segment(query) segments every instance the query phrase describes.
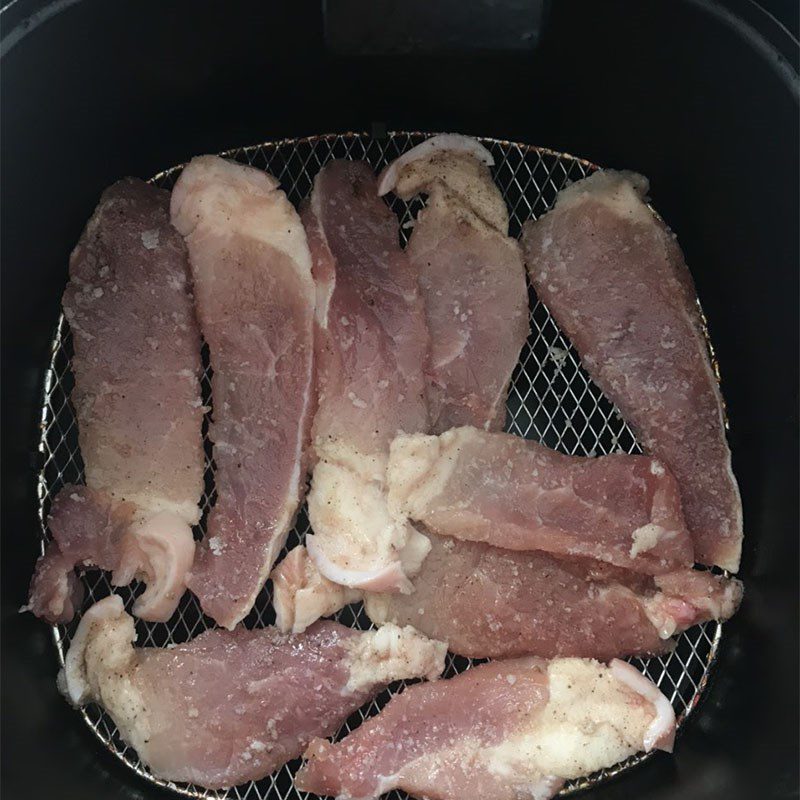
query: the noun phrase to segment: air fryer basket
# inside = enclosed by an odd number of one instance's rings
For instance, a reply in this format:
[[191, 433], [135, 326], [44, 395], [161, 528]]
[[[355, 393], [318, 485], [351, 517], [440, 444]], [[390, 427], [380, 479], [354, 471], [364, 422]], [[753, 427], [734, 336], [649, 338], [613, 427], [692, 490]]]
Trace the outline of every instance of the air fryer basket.
[[[602, 455], [614, 452], [641, 453], [627, 424], [582, 369], [577, 356], [531, 288], [531, 332], [513, 376], [507, 404], [507, 430], [574, 455]], [[331, 158], [365, 159], [377, 171], [398, 155], [426, 138], [426, 134], [397, 132], [377, 140], [365, 134], [316, 136], [240, 148], [221, 154], [274, 173], [295, 205], [309, 196], [316, 172]], [[83, 482], [83, 470], [78, 446], [76, 420], [68, 397], [73, 380], [70, 368], [71, 342], [68, 326], [62, 313], [56, 327], [50, 366], [45, 375], [40, 448], [43, 458], [38, 484], [42, 549], [49, 538], [46, 521], [51, 501], [65, 483]], [[517, 237], [525, 220], [538, 217], [551, 207], [559, 190], [597, 169], [585, 160], [528, 145], [482, 138], [495, 159], [494, 175], [510, 211], [510, 233]], [[630, 660], [646, 672], [670, 699], [681, 725], [695, 707], [708, 680], [722, 635], [722, 624], [711, 622], [693, 627], [680, 636], [676, 649], [663, 657]], [[291, 782], [298, 763], [286, 765], [269, 777], [225, 791], [211, 791], [190, 785], [178, 785], [153, 778], [132, 749], [123, 743], [111, 718], [96, 705], [80, 710], [89, 728], [112, 752], [143, 777], [190, 797], [260, 800], [294, 800], [302, 797]], [[214, 624], [202, 615], [196, 597], [187, 593], [173, 619], [163, 624], [137, 620], [138, 645], [162, 646], [185, 641]], [[614, 776], [648, 758], [641, 753], [624, 762], [569, 784], [561, 793], [570, 794]], [[338, 734], [343, 736], [384, 705], [406, 683], [401, 680], [353, 715]], [[83, 609], [112, 592], [107, 573], [90, 571], [81, 576], [87, 591]], [[246, 622], [250, 626], [274, 623], [270, 586], [263, 590]], [[401, 239], [407, 240], [411, 222], [422, 203], [418, 198], [409, 203], [394, 198], [394, 208], [401, 221]], [[78, 617], [71, 624], [52, 627], [61, 666], [79, 621]], [[348, 606], [335, 616], [341, 623], [365, 630], [373, 627], [365, 614]], [[213, 500], [213, 475], [210, 443], [206, 441], [207, 487], [201, 505], [206, 511]], [[303, 510], [289, 536], [284, 552], [301, 542], [309, 526]], [[467, 669], [474, 660], [448, 654], [446, 677]], [[182, 167], [160, 172], [151, 180], [157, 185], [171, 189]], [[141, 587], [112, 590], [123, 596], [129, 609]], [[210, 382], [207, 371], [202, 382], [205, 403], [210, 401]], [[400, 800], [408, 796], [395, 790], [389, 798]]]
[[[705, 800], [791, 797], [797, 792], [798, 542], [798, 126], [797, 39], [751, 0], [551, 0], [541, 26], [514, 37], [514, 25], [497, 25], [482, 35], [470, 4], [436, 0], [457, 23], [449, 36], [410, 36], [421, 0], [304, 0], [267, 4], [253, 0], [114, 0], [14, 0], [0, 15], [2, 281], [2, 583], [2, 786], [4, 797], [69, 800], [169, 798], [175, 794], [140, 777], [106, 749], [56, 691], [53, 635], [44, 624], [19, 611], [40, 545], [38, 478], [48, 454], [38, 449], [42, 434], [42, 387], [53, 353], [53, 329], [67, 275], [67, 258], [104, 187], [126, 174], [145, 176], [204, 152], [328, 131], [367, 129], [382, 143], [385, 129], [442, 130], [497, 136], [580, 154], [600, 165], [638, 170], [650, 178], [655, 205], [676, 232], [694, 276], [723, 372], [735, 472], [742, 488], [746, 535], [741, 575], [747, 587], [743, 608], [725, 627], [708, 681], [679, 735], [674, 756], [661, 754], [591, 788], [592, 799]], [[543, 326], [529, 369], [539, 376], [538, 393], [550, 382], [565, 409], [580, 405], [559, 381], [573, 376], [574, 360], [546, 346], [562, 347], [539, 309], [533, 319]], [[567, 451], [577, 445], [562, 413], [549, 427], [546, 414], [517, 427]], [[359, 3], [387, 8], [380, 38], [333, 40], [359, 29]], [[711, 646], [704, 644], [689, 671], [699, 685]], [[518, 0], [491, 0], [491, 14], [518, 13]], [[684, 670], [674, 655], [668, 676], [678, 678]], [[687, 703], [695, 690], [685, 682], [678, 691]], [[66, 365], [61, 351], [50, 389]], [[530, 150], [523, 157], [531, 165], [539, 156]], [[65, 413], [58, 403], [47, 414]]]

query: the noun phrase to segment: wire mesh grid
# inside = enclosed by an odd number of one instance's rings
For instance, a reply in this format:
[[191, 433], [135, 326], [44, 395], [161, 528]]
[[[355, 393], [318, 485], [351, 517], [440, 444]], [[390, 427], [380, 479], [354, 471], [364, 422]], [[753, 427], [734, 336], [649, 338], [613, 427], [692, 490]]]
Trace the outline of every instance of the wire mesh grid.
[[[576, 353], [530, 289], [531, 331], [513, 376], [508, 399], [506, 430], [569, 454], [594, 455], [640, 452], [634, 436], [614, 407], [583, 372]], [[296, 204], [309, 196], [316, 171], [332, 158], [364, 159], [376, 170], [425, 138], [428, 134], [398, 132], [379, 139], [357, 133], [309, 137], [234, 149], [222, 155], [269, 171], [279, 179], [290, 200]], [[52, 344], [51, 361], [45, 377], [39, 448], [43, 463], [37, 480], [42, 546], [48, 541], [47, 518], [51, 500], [65, 483], [83, 483], [83, 466], [79, 452], [76, 421], [69, 399], [73, 381], [70, 367], [72, 348], [68, 325], [61, 315]], [[549, 210], [559, 189], [597, 169], [592, 163], [569, 155], [517, 143], [481, 138], [495, 159], [494, 176], [509, 206], [512, 236], [518, 236], [522, 223]], [[659, 658], [629, 659], [661, 688], [673, 705], [680, 725], [694, 709], [706, 684], [721, 637], [721, 625], [711, 622], [691, 628], [680, 636], [674, 651]], [[294, 788], [293, 776], [300, 762], [291, 762], [267, 778], [227, 790], [214, 791], [155, 779], [121, 738], [111, 718], [95, 704], [80, 710], [88, 726], [109, 750], [144, 778], [186, 796], [232, 800], [305, 800], [311, 796]], [[139, 646], [160, 646], [187, 641], [214, 624], [200, 610], [196, 598], [188, 592], [169, 623], [136, 622]], [[573, 793], [607, 779], [643, 761], [647, 756], [638, 754], [617, 765], [568, 784], [561, 794]], [[351, 716], [337, 736], [343, 736], [376, 712], [405, 684], [399, 681]], [[112, 592], [107, 573], [89, 569], [81, 576], [86, 589], [84, 608]], [[249, 628], [274, 623], [269, 582], [245, 622]], [[412, 230], [409, 224], [423, 203], [419, 198], [407, 203], [394, 198], [393, 208], [400, 218], [403, 244]], [[54, 637], [61, 665], [81, 615], [68, 625], [53, 626]], [[364, 630], [373, 627], [360, 606], [344, 608], [335, 618], [344, 624]], [[203, 497], [204, 516], [197, 533], [202, 533], [207, 509], [214, 502], [210, 444], [203, 426], [206, 443], [206, 491]], [[304, 508], [287, 540], [286, 551], [302, 541], [310, 525]], [[471, 667], [476, 661], [448, 654], [446, 677]], [[180, 173], [180, 165], [160, 173], [150, 181], [170, 189]], [[136, 584], [116, 590], [129, 608], [142, 587]], [[207, 367], [201, 384], [206, 405], [210, 398], [210, 381]], [[394, 790], [388, 800], [404, 800], [405, 794]]]

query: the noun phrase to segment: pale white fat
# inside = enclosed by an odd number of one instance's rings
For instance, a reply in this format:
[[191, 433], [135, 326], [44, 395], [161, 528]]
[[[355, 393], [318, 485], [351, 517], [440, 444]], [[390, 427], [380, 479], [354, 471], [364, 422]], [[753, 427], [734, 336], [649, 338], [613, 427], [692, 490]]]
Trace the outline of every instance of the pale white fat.
[[457, 464], [459, 450], [472, 436], [480, 434], [474, 429], [461, 428], [448, 431], [440, 436], [420, 434], [401, 435], [392, 440], [386, 475], [388, 491], [388, 506], [391, 514], [398, 519], [422, 519], [435, 500], [443, 494]]
[[549, 800], [556, 795], [563, 785], [564, 779], [558, 776], [552, 775], [544, 775], [533, 783], [529, 784], [526, 788], [530, 795], [531, 800]]
[[346, 605], [361, 600], [361, 592], [332, 582], [320, 572], [304, 546], [298, 546], [291, 551], [272, 573], [273, 587], [273, 602], [276, 612], [276, 625], [282, 632], [301, 633], [316, 620], [334, 613]]
[[151, 732], [148, 712], [141, 693], [134, 682], [135, 668], [137, 663], [136, 652], [132, 646], [136, 636], [133, 620], [125, 611], [119, 596], [111, 596], [96, 603], [83, 615], [66, 657], [63, 677], [59, 684], [65, 687], [69, 700], [77, 706], [93, 701], [102, 705], [115, 722], [123, 739], [131, 744], [145, 761]]
[[124, 537], [120, 562], [112, 577], [112, 583], [117, 586], [126, 585], [136, 576], [147, 582], [146, 590], [136, 600], [133, 610], [136, 615], [148, 621], [164, 622], [172, 616], [186, 588], [186, 580], [194, 559], [195, 543], [191, 527], [179, 516], [167, 510], [135, 521]]
[[549, 698], [542, 712], [529, 721], [530, 727], [508, 737], [500, 744], [486, 750], [485, 757], [491, 771], [500, 776], [519, 778], [528, 774], [533, 780], [545, 776], [556, 776], [566, 779], [576, 778], [613, 765], [646, 747], [645, 739], [656, 716], [653, 704], [636, 701], [628, 685], [619, 680], [611, 669], [595, 661], [584, 659], [554, 659], [548, 664]]
[[362, 596], [360, 591], [336, 584], [326, 579], [318, 572], [321, 581], [320, 585], [307, 587], [300, 590], [294, 596], [293, 624], [290, 631], [295, 634], [304, 632], [308, 627], [321, 618], [330, 616], [347, 605], [358, 602]]
[[[121, 598], [116, 595], [112, 595], [96, 603], [82, 616], [80, 623], [72, 639], [65, 660], [65, 665], [62, 671], [63, 677], [62, 683], [68, 699], [77, 706], [92, 700], [92, 689], [86, 673], [85, 656], [87, 646], [95, 635], [95, 629], [103, 626], [109, 621], [113, 621], [126, 616]], [[135, 639], [135, 629], [133, 633]]]
[[636, 558], [639, 554], [653, 549], [668, 533], [663, 527], [653, 523], [649, 523], [634, 530], [631, 536], [632, 544], [629, 553], [631, 558]]
[[443, 670], [447, 647], [445, 643], [427, 638], [410, 626], [400, 627], [393, 624], [388, 624], [375, 631], [370, 631], [346, 642], [347, 653], [345, 663], [349, 671], [349, 677], [345, 689], [348, 693], [364, 690], [379, 684], [384, 684], [397, 680], [423, 677], [432, 680], [440, 676]]
[[485, 149], [479, 143], [467, 137], [434, 137], [395, 160], [379, 177], [379, 187], [394, 191], [400, 198], [407, 199], [423, 191], [429, 195], [426, 209], [417, 219], [417, 231], [422, 227], [438, 228], [443, 219], [455, 219], [461, 224], [467, 224], [482, 234], [498, 238], [498, 246], [505, 241], [509, 222], [507, 206], [488, 168], [493, 162]]
[[315, 535], [307, 541], [309, 553], [323, 575], [334, 582], [357, 588], [411, 591], [402, 563], [402, 552], [416, 532], [409, 523], [390, 514], [383, 483], [368, 480], [348, 467], [338, 463], [319, 461], [315, 468], [308, 498], [308, 514]]
[[[743, 511], [739, 486], [732, 469], [730, 449], [726, 454], [726, 473], [732, 487], [736, 501], [735, 508], [735, 515], [732, 525], [734, 534], [728, 545], [728, 550], [724, 556], [717, 558], [716, 565], [733, 573], [737, 573], [740, 565], [743, 540]], [[723, 440], [727, 448], [727, 442], [725, 438], [725, 423], [723, 422], [720, 429]], [[720, 413], [724, 415], [720, 401], [719, 405]], [[716, 379], [714, 385], [717, 386]]]
[[346, 552], [343, 556], [340, 549], [334, 553], [340, 560], [331, 559], [316, 535], [307, 535], [306, 544], [309, 554], [320, 572], [331, 581], [348, 587], [374, 591], [398, 591], [405, 593], [413, 592], [413, 586], [404, 573], [400, 560], [396, 559], [371, 569], [360, 568], [352, 569], [344, 565], [349, 563]]
[[393, 606], [390, 595], [379, 593], [366, 592], [363, 598], [364, 607], [370, 620], [376, 625], [382, 625], [392, 620], [392, 610]]
[[335, 280], [326, 281], [318, 280], [316, 284], [315, 319], [320, 328], [324, 330], [328, 329], [328, 316], [331, 299], [335, 288]]
[[314, 443], [314, 447], [319, 463], [324, 462], [334, 463], [346, 468], [361, 480], [378, 483], [383, 483], [385, 479], [388, 456], [386, 453], [366, 453], [346, 440], [340, 439], [328, 439], [320, 436]]
[[675, 732], [676, 722], [673, 708], [666, 696], [646, 677], [627, 662], [616, 659], [611, 662], [610, 667], [612, 673], [617, 680], [623, 683], [639, 694], [652, 705], [656, 715], [645, 732], [643, 740], [645, 750], [649, 751], [657, 746], [664, 750], [671, 751]]
[[400, 558], [403, 568], [404, 574], [409, 577], [413, 577], [418, 574], [426, 557], [429, 553], [432, 547], [429, 537], [410, 526], [407, 540], [405, 545], [400, 552]]
[[[332, 270], [331, 278], [327, 281], [315, 280], [315, 319], [320, 328], [324, 330], [328, 329], [328, 317], [330, 304], [336, 285], [336, 270]], [[319, 178], [319, 172], [311, 196], [311, 209], [317, 222], [316, 231], [330, 257], [332, 258], [325, 231], [320, 221], [322, 218], [321, 199], [324, 192], [317, 190], [316, 182]]]
[[201, 156], [193, 159], [184, 169], [172, 193], [171, 204], [172, 222], [182, 235], [190, 238], [196, 228], [201, 228], [205, 235], [218, 235], [226, 238], [234, 233], [268, 245], [286, 254], [298, 266], [298, 273], [307, 283], [307, 289], [313, 295], [315, 291], [311, 278], [311, 257], [304, 228], [296, 211], [285, 195], [278, 187], [278, 181], [268, 173], [214, 156]]
[[[198, 504], [199, 498], [189, 498], [178, 500], [163, 495], [156, 491], [126, 491], [124, 496], [126, 501], [135, 505], [143, 512], [147, 512], [152, 515], [162, 512], [169, 512], [175, 514], [191, 526], [199, 522], [201, 514]], [[115, 490], [116, 486], [115, 482], [95, 481], [93, 483], [94, 488], [101, 489]]]
[[558, 193], [556, 205], [562, 209], [576, 205], [588, 199], [602, 203], [617, 215], [632, 221], [648, 225], [653, 224], [653, 213], [642, 199], [649, 189], [649, 182], [645, 177], [637, 173], [625, 171], [599, 170], [590, 176], [575, 183]]
[[380, 177], [378, 188], [378, 196], [383, 196], [395, 188], [400, 170], [407, 165], [416, 161], [428, 159], [433, 155], [446, 151], [454, 151], [469, 155], [487, 166], [493, 166], [495, 162], [490, 152], [474, 138], [458, 134], [441, 134], [425, 140], [396, 159], [384, 170]]

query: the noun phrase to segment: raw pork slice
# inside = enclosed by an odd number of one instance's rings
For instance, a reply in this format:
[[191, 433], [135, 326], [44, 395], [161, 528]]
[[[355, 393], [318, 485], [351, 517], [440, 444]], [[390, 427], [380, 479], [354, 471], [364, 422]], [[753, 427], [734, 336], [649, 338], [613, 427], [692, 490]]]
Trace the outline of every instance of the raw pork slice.
[[644, 177], [631, 173], [599, 172], [561, 191], [554, 210], [524, 227], [523, 244], [530, 277], [536, 291], [575, 346], [589, 375], [617, 406], [645, 450], [668, 466], [680, 484], [683, 509], [699, 563], [738, 570], [743, 532], [741, 503], [725, 435], [722, 400], [709, 356], [691, 277], [674, 236], [643, 202], [649, 184]]
[[304, 756], [309, 759], [296, 778], [299, 789], [346, 800], [372, 798], [396, 788], [432, 800], [545, 800], [554, 796], [565, 782], [613, 765], [639, 751], [655, 748], [672, 751], [676, 721], [669, 702], [647, 678], [624, 662], [614, 661], [608, 666], [590, 660], [558, 659], [551, 662], [530, 658], [481, 665], [447, 681], [408, 687], [379, 713], [337, 744], [315, 739]]
[[412, 625], [424, 634], [448, 642], [450, 650], [463, 656], [500, 658], [518, 655], [591, 657], [606, 660], [619, 656], [661, 654], [673, 647], [671, 636], [708, 619], [725, 620], [734, 614], [741, 600], [742, 588], [738, 581], [691, 570], [650, 577], [589, 559], [557, 557], [544, 553], [503, 550], [488, 545], [430, 535], [432, 548], [414, 582], [415, 591], [409, 595], [366, 593], [365, 609], [376, 624]]
[[60, 682], [70, 701], [77, 705], [93, 701], [101, 704], [115, 721], [123, 739], [130, 744], [155, 776], [215, 789], [262, 778], [299, 754], [314, 736], [328, 736], [335, 732], [352, 712], [393, 680], [425, 676], [435, 679], [444, 666], [445, 645], [427, 640], [411, 629], [386, 628], [363, 634], [331, 622], [319, 623], [302, 636], [286, 637], [271, 628], [256, 630], [210, 630], [190, 642], [170, 648], [133, 648], [136, 631], [119, 598], [114, 595], [97, 603], [84, 615], [69, 650]]
[[212, 156], [196, 157], [184, 170], [172, 193], [172, 220], [188, 244], [201, 329], [209, 348], [212, 368], [213, 421], [209, 433], [214, 443], [217, 501], [210, 514], [206, 537], [199, 549], [188, 585], [198, 596], [205, 612], [230, 629], [249, 612], [283, 545], [299, 505], [306, 472], [304, 455], [313, 404], [313, 319], [315, 296], [308, 245], [300, 219], [272, 175]]
[[504, 425], [508, 382], [529, 332], [528, 298], [522, 254], [518, 243], [508, 236], [508, 212], [488, 167], [494, 163], [491, 154], [474, 139], [456, 135], [442, 135], [430, 138], [397, 159], [382, 172], [379, 188], [380, 195], [392, 191], [405, 200], [423, 191], [428, 194], [427, 206], [418, 215], [406, 252], [419, 275], [431, 342], [428, 382], [432, 432], [439, 433], [461, 424], [498, 429]]
[[[30, 601], [30, 610], [54, 623], [70, 620], [81, 595], [71, 570], [76, 563], [116, 570], [115, 582], [128, 583], [136, 574], [152, 584], [133, 610], [143, 618], [162, 621], [170, 617], [185, 588], [185, 570], [195, 552], [191, 526], [200, 520], [199, 502], [203, 488], [202, 409], [198, 376], [200, 371], [200, 338], [190, 292], [186, 246], [169, 221], [169, 193], [134, 179], [124, 179], [105, 191], [70, 259], [70, 280], [63, 297], [64, 312], [73, 334], [75, 386], [72, 392], [88, 489], [69, 486], [62, 490], [52, 509], [52, 530], [55, 540], [37, 566]], [[108, 522], [111, 507], [116, 521]]]
[[369, 166], [362, 162], [332, 161], [316, 177], [311, 202], [302, 214], [313, 256], [317, 290], [316, 341], [318, 404], [311, 438], [317, 460], [308, 499], [310, 520], [315, 534], [306, 538], [308, 549], [322, 575], [345, 586], [389, 590], [409, 590], [408, 576], [414, 574], [426, 552], [427, 542], [408, 522], [394, 520], [387, 511], [384, 478], [390, 443], [397, 433], [427, 430], [428, 422], [423, 371], [427, 349], [427, 335], [416, 271], [399, 246], [398, 221], [377, 194], [377, 185]]
[[401, 435], [392, 442], [387, 473], [390, 512], [423, 523], [427, 530], [456, 538], [483, 542], [514, 550], [539, 550], [556, 554], [589, 557], [649, 574], [670, 572], [693, 564], [693, 547], [682, 517], [678, 488], [673, 476], [656, 460], [645, 456], [618, 455], [590, 458], [563, 455], [540, 444], [504, 433], [490, 433], [471, 427], [461, 427], [433, 437], [422, 434]]

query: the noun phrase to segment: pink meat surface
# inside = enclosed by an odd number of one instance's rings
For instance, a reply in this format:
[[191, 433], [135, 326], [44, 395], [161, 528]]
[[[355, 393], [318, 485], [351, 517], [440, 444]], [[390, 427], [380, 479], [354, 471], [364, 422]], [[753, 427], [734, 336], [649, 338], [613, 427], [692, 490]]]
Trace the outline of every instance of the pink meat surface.
[[55, 499], [49, 524], [55, 540], [37, 565], [31, 588], [30, 609], [52, 622], [65, 622], [72, 618], [82, 594], [72, 570], [75, 565], [93, 565], [116, 571], [115, 580], [125, 584], [137, 574], [151, 584], [134, 611], [151, 620], [165, 620], [172, 614], [185, 588], [185, 573], [195, 550], [190, 526], [198, 521], [204, 462], [201, 434], [202, 410], [198, 377], [200, 369], [200, 340], [188, 278], [188, 261], [184, 242], [169, 222], [169, 193], [134, 179], [124, 179], [105, 191], [70, 260], [70, 280], [63, 297], [64, 312], [73, 334], [75, 384], [72, 392], [88, 488], [68, 486]]
[[209, 155], [194, 159], [184, 170], [172, 193], [172, 220], [188, 244], [200, 325], [209, 348], [212, 368], [213, 421], [208, 432], [214, 443], [215, 476], [217, 499], [209, 517], [206, 536], [198, 551], [189, 581], [205, 612], [230, 629], [249, 612], [287, 536], [302, 496], [306, 467], [304, 455], [313, 403], [313, 327], [314, 289], [307, 240], [298, 216], [272, 175]]
[[303, 214], [312, 252], [317, 290], [316, 345], [318, 404], [311, 437], [317, 460], [309, 496], [309, 514], [315, 535], [308, 538], [309, 550], [320, 570], [330, 579], [349, 586], [402, 590], [421, 556], [415, 549], [421, 539], [409, 524], [395, 524], [387, 515], [383, 481], [390, 442], [398, 432], [427, 430], [428, 420], [423, 372], [428, 342], [423, 308], [416, 272], [399, 245], [397, 220], [377, 194], [376, 181], [368, 165], [362, 162], [332, 161], [318, 173], [310, 202]]
[[707, 619], [727, 619], [736, 611], [743, 592], [738, 581], [689, 570], [653, 578], [589, 559], [550, 556], [545, 553], [504, 550], [484, 544], [455, 540], [430, 534], [432, 548], [415, 580], [412, 595], [367, 594], [364, 607], [374, 622], [412, 625], [426, 635], [448, 642], [451, 651], [469, 657], [501, 658], [520, 655], [589, 657], [603, 660], [630, 655], [660, 654], [672, 648], [670, 636]]
[[645, 456], [616, 455], [594, 458], [568, 456], [517, 436], [462, 426], [435, 437], [421, 434], [398, 436], [392, 444], [387, 476], [390, 509], [440, 534], [514, 550], [538, 550], [562, 555], [590, 557], [652, 575], [693, 565], [693, 545], [684, 524], [677, 484], [671, 474], [656, 460]]
[[472, 138], [449, 135], [433, 137], [396, 160], [382, 173], [381, 193], [392, 190], [405, 200], [423, 191], [428, 195], [427, 205], [417, 217], [406, 253], [419, 273], [431, 343], [427, 380], [432, 432], [439, 433], [461, 424], [501, 429], [505, 421], [505, 401], [510, 378], [528, 334], [528, 297], [522, 256], [518, 242], [508, 237], [508, 212], [487, 165], [493, 163], [490, 154]]
[[671, 750], [676, 721], [669, 704], [652, 683], [628, 665], [616, 661], [610, 666], [577, 659], [558, 659], [550, 663], [537, 659], [518, 659], [477, 666], [447, 681], [408, 687], [379, 713], [337, 744], [316, 739], [305, 753], [307, 761], [295, 780], [300, 789], [347, 800], [369, 799], [395, 788], [432, 800], [519, 800], [524, 797], [545, 800], [555, 795], [565, 781], [611, 765], [640, 750], [656, 748]]
[[207, 631], [188, 643], [166, 649], [131, 647], [136, 637], [132, 619], [124, 612], [121, 599], [112, 596], [95, 605], [84, 615], [67, 656], [61, 683], [72, 703], [100, 702], [114, 719], [123, 738], [133, 746], [154, 775], [164, 779], [188, 782], [211, 788], [226, 787], [264, 777], [299, 754], [314, 736], [331, 736], [359, 706], [395, 679], [438, 675], [443, 666], [445, 648], [408, 630], [361, 633], [331, 622], [320, 622], [301, 636], [284, 636], [272, 628]]
[[600, 172], [561, 191], [554, 210], [523, 228], [523, 245], [530, 277], [538, 294], [577, 349], [588, 373], [620, 410], [645, 450], [668, 466], [679, 482], [685, 519], [693, 538], [697, 561], [734, 571], [738, 570], [743, 532], [741, 503], [725, 435], [722, 400], [709, 357], [692, 280], [674, 236], [642, 201], [649, 185], [644, 177], [629, 173]]

